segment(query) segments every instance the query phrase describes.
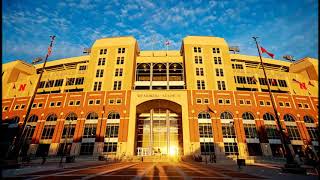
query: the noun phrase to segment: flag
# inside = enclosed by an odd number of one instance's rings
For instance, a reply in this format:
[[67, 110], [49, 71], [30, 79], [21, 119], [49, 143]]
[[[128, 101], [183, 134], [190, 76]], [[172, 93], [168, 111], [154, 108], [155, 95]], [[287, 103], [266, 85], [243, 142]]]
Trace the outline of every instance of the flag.
[[272, 79], [272, 80], [271, 84], [274, 85], [276, 85], [277, 84], [275, 79]]
[[165, 43], [166, 46], [169, 46], [170, 44], [171, 43], [167, 40]]
[[300, 88], [303, 89], [307, 90], [306, 84], [304, 83], [299, 82]]
[[274, 58], [274, 54], [273, 54], [269, 52], [261, 46], [260, 45], [261, 53], [267, 53], [270, 57]]

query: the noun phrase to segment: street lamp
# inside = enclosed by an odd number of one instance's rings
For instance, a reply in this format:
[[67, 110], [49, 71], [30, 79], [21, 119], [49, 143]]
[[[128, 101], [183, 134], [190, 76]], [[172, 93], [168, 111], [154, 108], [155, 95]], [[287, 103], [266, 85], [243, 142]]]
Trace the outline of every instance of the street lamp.
[[[43, 66], [40, 72], [40, 74], [34, 90], [33, 94], [30, 99], [30, 103], [29, 103], [25, 117], [21, 127], [18, 132], [16, 137], [18, 138], [14, 141], [14, 144], [12, 149], [10, 149], [10, 151], [8, 153], [7, 159], [17, 159], [18, 158], [21, 146], [21, 142], [23, 139], [22, 134], [23, 136], [23, 131], [25, 130], [27, 121], [29, 117], [33, 103], [39, 87], [40, 81], [44, 71], [47, 60], [51, 53], [53, 42], [55, 38], [55, 36], [50, 36], [51, 40], [45, 60], [43, 64]], [[39, 57], [38, 59], [34, 60], [34, 63], [41, 61]]]

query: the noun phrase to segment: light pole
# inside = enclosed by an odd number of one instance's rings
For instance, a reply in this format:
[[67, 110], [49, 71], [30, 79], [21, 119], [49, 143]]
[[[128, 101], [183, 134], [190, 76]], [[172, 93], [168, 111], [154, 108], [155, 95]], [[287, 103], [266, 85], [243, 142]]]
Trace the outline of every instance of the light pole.
[[17, 134], [16, 139], [14, 142], [13, 147], [8, 154], [7, 159], [15, 159], [17, 160], [18, 158], [21, 146], [21, 142], [23, 139], [22, 134], [23, 136], [23, 131], [25, 130], [26, 124], [29, 117], [34, 100], [38, 90], [40, 81], [43, 74], [44, 70], [47, 60], [51, 53], [52, 49], [53, 42], [55, 38], [54, 34], [53, 36], [50, 36], [51, 40], [46, 57], [41, 70], [40, 73], [38, 80], [36, 84], [35, 89], [32, 96], [31, 96], [27, 111], [23, 122], [22, 125]]

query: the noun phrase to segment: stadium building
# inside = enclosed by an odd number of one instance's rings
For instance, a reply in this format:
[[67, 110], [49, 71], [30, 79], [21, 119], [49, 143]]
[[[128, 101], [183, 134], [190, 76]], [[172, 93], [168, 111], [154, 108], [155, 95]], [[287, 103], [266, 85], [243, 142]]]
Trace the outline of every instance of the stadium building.
[[[205, 36], [187, 36], [182, 41], [180, 51], [141, 51], [135, 37], [110, 37], [96, 40], [86, 55], [50, 61], [46, 65], [31, 111], [24, 134], [23, 150], [29, 154], [41, 155], [46, 152], [50, 155], [59, 155], [64, 151], [71, 155], [88, 155], [97, 156], [103, 154], [114, 156], [125, 156], [176, 155], [183, 156], [215, 153], [217, 157], [234, 157], [238, 152], [240, 158], [283, 157], [281, 141], [267, 86], [269, 81], [283, 129], [290, 139], [290, 148], [293, 154], [303, 152], [315, 155], [319, 150], [318, 133], [318, 60], [308, 57], [292, 62], [267, 58], [263, 58], [268, 80], [265, 79], [259, 57], [240, 54], [231, 50], [224, 38]], [[32, 65], [20, 60], [16, 60], [2, 65], [2, 112], [1, 135], [1, 155], [5, 155], [13, 141], [18, 128], [23, 122], [43, 64]]]

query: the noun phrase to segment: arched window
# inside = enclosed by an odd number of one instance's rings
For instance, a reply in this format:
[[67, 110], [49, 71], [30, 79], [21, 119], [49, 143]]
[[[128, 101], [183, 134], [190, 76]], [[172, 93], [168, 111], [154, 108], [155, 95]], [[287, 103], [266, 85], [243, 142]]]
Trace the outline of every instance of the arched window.
[[38, 116], [37, 115], [33, 115], [29, 118], [28, 122], [37, 122], [38, 120]]
[[198, 115], [198, 119], [210, 119], [210, 114], [207, 112], [200, 112]]
[[98, 114], [94, 112], [92, 112], [88, 114], [86, 119], [89, 120], [97, 120], [98, 118]]
[[57, 115], [55, 114], [51, 114], [47, 117], [46, 121], [57, 121]]
[[220, 119], [233, 119], [233, 117], [231, 113], [229, 112], [223, 112], [222, 114], [221, 112]]
[[274, 121], [275, 119], [273, 115], [269, 113], [265, 113], [263, 116], [263, 120], [270, 121]]
[[70, 112], [66, 118], [67, 121], [70, 121], [77, 120], [77, 115], [75, 113], [71, 112], [71, 114]]
[[18, 124], [20, 119], [18, 116], [16, 116], [12, 118], [10, 122], [9, 120], [9, 124]]
[[120, 119], [120, 114], [116, 112], [111, 112], [110, 114], [109, 112], [108, 119]]
[[246, 112], [244, 114], [243, 112], [242, 119], [245, 120], [254, 120], [254, 115], [253, 117], [252, 113]]
[[303, 116], [305, 117], [303, 118], [305, 123], [314, 123], [314, 119], [310, 116], [306, 115], [307, 116]]
[[293, 116], [289, 114], [285, 114], [284, 117], [284, 121], [291, 122], [295, 122], [295, 120]]

